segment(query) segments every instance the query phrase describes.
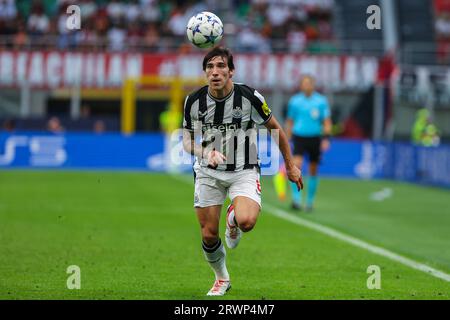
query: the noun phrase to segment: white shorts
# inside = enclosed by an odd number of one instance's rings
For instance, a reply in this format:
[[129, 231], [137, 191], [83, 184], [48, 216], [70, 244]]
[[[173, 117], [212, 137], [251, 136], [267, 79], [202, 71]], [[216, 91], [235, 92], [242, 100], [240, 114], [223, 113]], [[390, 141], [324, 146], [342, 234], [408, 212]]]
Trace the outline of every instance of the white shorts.
[[195, 178], [194, 207], [198, 207], [202, 208], [217, 205], [223, 205], [227, 195], [227, 193], [232, 202], [236, 196], [244, 196], [256, 201], [261, 209], [261, 193], [260, 174], [256, 168], [237, 171], [220, 171], [198, 166], [194, 166]]

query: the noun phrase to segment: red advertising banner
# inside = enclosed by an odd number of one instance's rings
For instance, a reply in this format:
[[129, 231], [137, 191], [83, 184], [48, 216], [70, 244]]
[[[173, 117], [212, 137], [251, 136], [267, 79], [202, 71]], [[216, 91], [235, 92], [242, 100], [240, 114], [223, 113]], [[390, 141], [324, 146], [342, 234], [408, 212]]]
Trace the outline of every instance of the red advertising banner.
[[[126, 77], [137, 77], [143, 75], [178, 76], [193, 78], [203, 76], [202, 65], [203, 56], [198, 54], [186, 55], [166, 54], [106, 53], [81, 53], [50, 51], [21, 52], [7, 51], [0, 51], [0, 87], [19, 87], [26, 81], [32, 88], [60, 88], [71, 87], [79, 82], [82, 87], [95, 88], [119, 88]], [[289, 54], [271, 55], [260, 55], [236, 54], [235, 59], [236, 68], [234, 80], [238, 82], [242, 82], [262, 90], [274, 90], [278, 89], [291, 90], [296, 88], [302, 74], [311, 74], [315, 76], [319, 85], [329, 89], [340, 90], [344, 89], [359, 90], [367, 88], [376, 81], [379, 64], [378, 58], [373, 57], [318, 55], [293, 55]]]

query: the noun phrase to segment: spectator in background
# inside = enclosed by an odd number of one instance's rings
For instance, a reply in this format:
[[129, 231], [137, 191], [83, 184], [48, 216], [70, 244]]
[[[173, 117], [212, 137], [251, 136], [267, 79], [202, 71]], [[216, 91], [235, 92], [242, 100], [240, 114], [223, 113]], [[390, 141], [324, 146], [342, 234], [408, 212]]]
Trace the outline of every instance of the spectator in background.
[[133, 21], [128, 24], [128, 29], [126, 39], [127, 46], [130, 48], [135, 48], [141, 44], [143, 36], [142, 32], [138, 23], [139, 22]]
[[272, 27], [272, 36], [276, 38], [284, 38], [286, 32], [285, 25], [288, 21], [291, 15], [290, 6], [278, 3], [272, 3], [269, 7], [266, 12], [267, 17]]
[[161, 131], [166, 132], [164, 133], [169, 134], [171, 133], [182, 126], [183, 119], [183, 115], [182, 113], [177, 111], [173, 111], [174, 107], [173, 109], [169, 103], [167, 110], [166, 110], [160, 113], [159, 118], [159, 123]]
[[307, 38], [308, 41], [314, 41], [318, 40], [319, 36], [319, 32], [316, 26], [312, 23], [308, 23], [306, 27], [305, 28], [305, 34]]
[[93, 18], [94, 27], [95, 29], [95, 33], [98, 37], [98, 38], [102, 40], [102, 48], [105, 43], [104, 42], [108, 34], [108, 29], [110, 26], [108, 16], [106, 10], [107, 9], [99, 9], [96, 14]]
[[304, 7], [302, 4], [297, 1], [296, 2], [291, 8], [291, 15], [292, 13], [291, 19], [292, 19], [297, 22], [300, 23], [304, 24], [308, 19], [308, 14], [304, 8]]
[[287, 41], [290, 53], [300, 53], [304, 51], [306, 44], [307, 41], [305, 33], [303, 30], [302, 26], [301, 26], [297, 23], [292, 23], [290, 27], [290, 29], [287, 35]]
[[98, 44], [99, 37], [97, 33], [97, 31], [95, 27], [95, 18], [91, 17], [82, 22], [83, 27], [78, 31], [76, 33], [76, 44], [82, 47], [87, 46], [93, 46], [94, 44]]
[[0, 20], [6, 21], [11, 20], [13, 20], [17, 15], [17, 11], [16, 7], [15, 2], [14, 0], [0, 0]]
[[319, 38], [322, 40], [330, 40], [332, 37], [332, 28], [328, 18], [321, 17], [318, 21], [317, 26], [317, 27], [319, 34]]
[[106, 126], [103, 120], [96, 120], [93, 127], [93, 130], [95, 134], [103, 134], [106, 130]]
[[47, 123], [47, 129], [49, 132], [57, 134], [62, 133], [64, 132], [64, 128], [61, 123], [59, 118], [55, 116], [54, 116], [50, 118]]
[[110, 0], [106, 8], [108, 15], [112, 20], [116, 22], [122, 19], [126, 12], [126, 4], [123, 3], [117, 0]]
[[186, 19], [186, 24], [189, 18], [198, 13], [204, 11], [210, 11], [214, 12], [215, 11], [211, 8], [213, 7], [207, 7], [204, 2], [205, 1], [191, 1], [190, 5], [186, 8], [186, 12], [185, 14], [187, 21]]
[[145, 23], [151, 23], [149, 24], [155, 23], [159, 21], [161, 17], [161, 13], [155, 2], [156, 1], [148, 1], [148, 3], [144, 3], [144, 2], [145, 1], [141, 0], [141, 12], [142, 18]]
[[15, 131], [16, 125], [15, 120], [11, 119], [6, 119], [3, 123], [2, 127], [3, 131], [11, 133]]
[[[54, 47], [56, 42], [58, 42], [54, 39], [59, 39], [58, 24], [58, 20], [56, 19], [49, 19], [50, 22], [48, 31], [47, 32], [41, 39], [40, 44], [44, 46], [44, 48], [52, 48]], [[58, 43], [57, 46], [59, 45]]]
[[25, 25], [23, 21], [18, 21], [17, 24], [18, 25], [17, 30], [13, 38], [13, 48], [17, 50], [18, 50], [22, 49], [28, 45], [30, 40], [28, 34], [27, 34]]
[[107, 34], [109, 47], [109, 50], [114, 51], [120, 51], [124, 50], [125, 47], [126, 31], [123, 27], [123, 24], [120, 22], [113, 22], [113, 27], [109, 30]]
[[61, 49], [73, 48], [75, 47], [77, 43], [76, 39], [77, 35], [77, 33], [67, 28], [67, 9], [69, 5], [70, 4], [65, 4], [67, 5], [62, 5], [60, 8], [58, 20], [57, 29], [59, 35], [58, 40], [58, 47]]
[[91, 109], [89, 105], [85, 104], [84, 103], [81, 107], [80, 112], [80, 118], [84, 119], [88, 119], [91, 115]]
[[157, 49], [159, 44], [159, 40], [160, 40], [158, 29], [156, 24], [150, 24], [147, 28], [145, 32], [144, 39], [144, 44], [145, 48], [151, 50], [149, 51], [153, 51]]
[[[80, 46], [93, 46], [89, 49], [106, 49], [102, 44], [108, 42], [110, 50], [121, 51], [130, 46], [144, 45], [154, 51], [163, 51], [168, 48], [173, 49], [179, 46], [180, 40], [185, 39], [185, 26], [191, 15], [204, 10], [215, 11], [224, 19], [224, 23], [232, 25], [234, 21], [245, 21], [251, 25], [250, 30], [245, 30], [242, 36], [243, 48], [246, 52], [256, 52], [261, 49], [265, 52], [277, 51], [304, 52], [304, 35], [307, 41], [320, 41], [320, 48], [323, 40], [331, 42], [333, 36], [331, 26], [333, 0], [259, 0], [245, 1], [235, 0], [226, 15], [221, 10], [220, 0], [160, 1], [152, 0], [52, 0], [0, 0], [0, 35], [11, 35], [8, 45], [18, 48], [24, 46], [29, 40], [43, 42], [65, 49]], [[79, 5], [81, 10], [82, 29], [76, 32], [71, 32], [65, 28], [66, 18], [66, 7], [71, 4]], [[20, 25], [16, 16], [23, 17], [28, 34]], [[289, 28], [292, 23], [302, 26], [301, 31]], [[48, 38], [49, 33], [58, 34], [58, 41]], [[437, 29], [441, 30], [444, 25], [442, 19], [438, 21]], [[225, 41], [234, 40], [232, 35], [227, 37]], [[247, 45], [256, 44], [257, 48], [253, 49]], [[256, 40], [250, 40], [247, 36], [254, 36]], [[441, 42], [443, 48], [447, 48], [445, 42]], [[308, 50], [314, 43], [308, 43]], [[239, 34], [231, 32], [237, 37]]]
[[254, 52], [262, 53], [266, 53], [271, 52], [270, 45], [265, 37], [261, 34], [252, 28], [249, 24], [245, 24], [238, 34], [236, 39], [236, 43], [237, 47], [240, 52], [245, 52], [249, 53]]
[[429, 111], [425, 108], [421, 108], [423, 109], [418, 110], [416, 114], [416, 120], [413, 127], [412, 134], [412, 139], [413, 143], [417, 145], [430, 147], [431, 146], [438, 146], [440, 142], [440, 137], [439, 137], [437, 128], [432, 122]]
[[33, 6], [30, 17], [28, 19], [27, 25], [29, 33], [33, 36], [37, 36], [42, 35], [48, 32], [50, 27], [50, 23], [49, 18], [45, 15], [42, 4], [38, 2]]
[[180, 37], [184, 37], [186, 33], [186, 26], [189, 18], [186, 13], [187, 9], [188, 8], [184, 5], [175, 9], [170, 18], [168, 22], [168, 28], [172, 35]]
[[139, 20], [141, 16], [141, 8], [138, 0], [129, 0], [128, 4], [127, 4], [125, 13], [125, 17], [128, 22], [135, 22]]
[[91, 17], [95, 16], [97, 9], [98, 9], [97, 6], [96, 2], [93, 0], [80, 0], [79, 3], [80, 10], [81, 14], [81, 18], [84, 20], [90, 19]]

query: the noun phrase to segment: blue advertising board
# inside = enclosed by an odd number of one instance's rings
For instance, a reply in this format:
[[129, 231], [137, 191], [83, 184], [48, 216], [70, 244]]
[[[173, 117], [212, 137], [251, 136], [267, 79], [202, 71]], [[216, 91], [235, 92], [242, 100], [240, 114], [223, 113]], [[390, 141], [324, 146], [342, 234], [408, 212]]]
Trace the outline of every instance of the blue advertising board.
[[[125, 170], [166, 171], [170, 170], [183, 171], [191, 171], [192, 157], [183, 153], [181, 141], [167, 139], [164, 134], [137, 134], [128, 136], [119, 134], [105, 134], [99, 135], [91, 134], [69, 133], [58, 135], [39, 132], [9, 134], [0, 132], [0, 169], [17, 168], [48, 168], [95, 170]], [[330, 150], [324, 154], [320, 166], [321, 175], [369, 179], [384, 178], [450, 187], [450, 146], [446, 145], [437, 147], [420, 147], [402, 143], [387, 143], [355, 140], [333, 139]], [[262, 174], [268, 175], [276, 173], [281, 162], [278, 150], [268, 139], [268, 143], [260, 145], [260, 154]], [[178, 161], [173, 161], [174, 155], [179, 157]]]
[[40, 133], [18, 133], [13, 135], [0, 134], [0, 168], [54, 168], [77, 169], [134, 170], [152, 170], [156, 171], [164, 169], [160, 162], [155, 161], [155, 157], [164, 153], [164, 140], [161, 134], [147, 135], [138, 135], [126, 136], [118, 134], [104, 134], [100, 135], [88, 134], [69, 134], [59, 135]]

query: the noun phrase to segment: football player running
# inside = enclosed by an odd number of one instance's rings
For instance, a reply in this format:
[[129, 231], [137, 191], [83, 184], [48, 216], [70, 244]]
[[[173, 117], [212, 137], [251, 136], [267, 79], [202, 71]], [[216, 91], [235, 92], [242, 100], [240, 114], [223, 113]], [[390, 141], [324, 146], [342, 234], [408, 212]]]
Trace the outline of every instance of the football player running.
[[[223, 296], [231, 287], [230, 277], [226, 265], [226, 251], [219, 235], [219, 225], [221, 210], [228, 194], [232, 204], [227, 208], [225, 239], [227, 246], [232, 249], [237, 247], [243, 233], [248, 232], [254, 228], [261, 209], [261, 195], [260, 172], [256, 139], [257, 135], [256, 125], [264, 125], [268, 130], [278, 130], [278, 145], [285, 162], [287, 175], [290, 181], [296, 184], [299, 190], [303, 188], [303, 184], [300, 169], [294, 165], [288, 140], [281, 126], [273, 115], [264, 98], [257, 90], [243, 84], [234, 83], [232, 79], [235, 70], [233, 56], [229, 50], [223, 47], [215, 47], [206, 54], [203, 61], [203, 67], [208, 84], [187, 96], [184, 104], [183, 139], [184, 150], [197, 157], [193, 166], [195, 184], [194, 197], [194, 205], [201, 230], [203, 252], [205, 257], [215, 274], [215, 281], [207, 296]], [[197, 134], [201, 135], [201, 144], [196, 139]]]

